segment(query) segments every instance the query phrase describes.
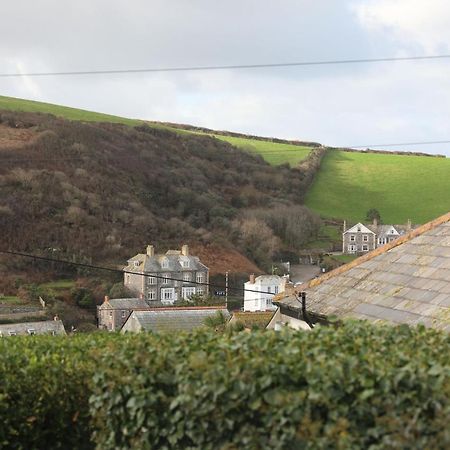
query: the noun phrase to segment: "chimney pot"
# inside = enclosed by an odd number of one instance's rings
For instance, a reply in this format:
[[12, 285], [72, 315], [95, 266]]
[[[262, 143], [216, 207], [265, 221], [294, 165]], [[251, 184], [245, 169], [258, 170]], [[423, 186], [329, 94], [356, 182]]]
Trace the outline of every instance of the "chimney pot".
[[104, 296], [104, 302], [108, 302], [109, 300], [109, 296]]
[[146, 252], [149, 257], [153, 257], [154, 255], [154, 246], [152, 245], [148, 245], [146, 251]]
[[255, 283], [255, 274], [250, 274], [249, 279], [250, 283], [253, 284]]
[[373, 220], [373, 226], [376, 227], [378, 226], [378, 222], [377, 218], [374, 217]]
[[185, 244], [184, 246], [183, 244], [181, 251], [182, 255], [187, 256], [189, 256], [189, 246]]
[[144, 295], [145, 294], [141, 293], [140, 292], [139, 297], [142, 301], [144, 299]]

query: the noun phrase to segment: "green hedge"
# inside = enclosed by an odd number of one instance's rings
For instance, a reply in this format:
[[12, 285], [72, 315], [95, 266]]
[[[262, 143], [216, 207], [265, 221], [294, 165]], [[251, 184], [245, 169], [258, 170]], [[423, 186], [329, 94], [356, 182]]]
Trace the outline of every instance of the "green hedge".
[[433, 330], [372, 326], [366, 323], [348, 322], [338, 329], [319, 327], [312, 332], [261, 332], [220, 335], [205, 331], [173, 336], [144, 334], [127, 336], [99, 334], [66, 338], [0, 338], [0, 448], [92, 448], [95, 444], [98, 449], [208, 449], [386, 448], [450, 448], [450, 336]]

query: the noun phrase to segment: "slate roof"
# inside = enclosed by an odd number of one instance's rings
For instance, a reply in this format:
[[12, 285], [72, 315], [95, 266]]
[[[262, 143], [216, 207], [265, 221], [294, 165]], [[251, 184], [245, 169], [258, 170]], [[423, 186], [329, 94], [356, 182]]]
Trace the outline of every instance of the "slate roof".
[[141, 311], [134, 311], [126, 321], [137, 320], [141, 326], [142, 330], [156, 332], [165, 332], [188, 331], [204, 326], [204, 322], [206, 318], [216, 315], [220, 310], [227, 318], [230, 316], [227, 308], [207, 307], [171, 307], [167, 308], [156, 308], [151, 310]]
[[[208, 269], [205, 265], [201, 263], [199, 257], [188, 255], [182, 255], [180, 251], [174, 250], [169, 250], [164, 254], [158, 254], [153, 256], [149, 256], [146, 254], [138, 254], [128, 260], [128, 265], [123, 269], [129, 271], [143, 271], [152, 273], [171, 272], [180, 272], [184, 270], [207, 271]], [[186, 260], [190, 265], [187, 267], [183, 267], [181, 263]], [[132, 263], [138, 260], [140, 265], [136, 266]], [[163, 261], [166, 261], [166, 267], [163, 267]]]
[[[309, 282], [306, 288], [302, 287], [307, 296], [307, 310], [316, 315], [325, 316], [350, 317], [395, 323], [418, 324], [450, 331], [450, 212], [445, 215], [416, 229], [392, 242], [361, 257], [350, 263]], [[293, 308], [298, 308], [299, 303], [291, 294], [283, 298], [279, 295], [276, 303]]]
[[118, 299], [109, 299], [104, 301], [99, 307], [99, 309], [131, 309], [149, 307], [148, 303], [143, 299], [139, 298], [122, 298]]
[[27, 335], [32, 334], [27, 330], [34, 330], [34, 334], [51, 334], [64, 335], [66, 334], [62, 320], [51, 320], [49, 321], [28, 322], [7, 324], [0, 325], [0, 335], [5, 336], [9, 336], [11, 332], [16, 333], [18, 335]]

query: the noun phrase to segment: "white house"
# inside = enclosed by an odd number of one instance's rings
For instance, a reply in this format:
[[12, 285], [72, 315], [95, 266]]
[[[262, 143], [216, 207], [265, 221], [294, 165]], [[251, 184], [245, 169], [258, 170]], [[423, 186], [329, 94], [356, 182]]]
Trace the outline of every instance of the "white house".
[[277, 309], [272, 303], [273, 296], [284, 291], [287, 278], [274, 275], [262, 275], [255, 278], [255, 274], [251, 274], [249, 280], [244, 285], [244, 311], [269, 311]]

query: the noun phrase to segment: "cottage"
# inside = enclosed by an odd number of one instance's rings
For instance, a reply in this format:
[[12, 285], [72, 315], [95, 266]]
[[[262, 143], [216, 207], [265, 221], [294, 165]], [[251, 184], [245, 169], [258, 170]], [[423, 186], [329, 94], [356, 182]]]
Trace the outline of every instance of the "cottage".
[[160, 302], [165, 305], [171, 305], [177, 300], [186, 299], [195, 294], [208, 295], [209, 269], [201, 263], [198, 257], [190, 255], [188, 245], [183, 245], [181, 251], [171, 249], [164, 254], [155, 254], [153, 245], [148, 245], [145, 254], [139, 254], [129, 259], [127, 265], [124, 269], [124, 285], [138, 297], [142, 295], [149, 303]]
[[408, 221], [407, 225], [378, 225], [376, 218], [372, 225], [366, 225], [359, 223], [347, 229], [344, 221], [343, 244], [342, 252], [346, 254], [361, 254], [366, 253], [395, 240], [412, 229], [411, 222]]
[[131, 298], [111, 299], [107, 296], [105, 296], [104, 301], [101, 305], [97, 306], [97, 318], [98, 328], [110, 331], [116, 331], [120, 330], [134, 309], [146, 309], [150, 308], [149, 304], [142, 298]]
[[302, 311], [302, 306], [297, 293], [291, 292], [278, 296], [274, 301], [280, 308], [280, 323], [288, 322], [292, 319], [305, 321], [309, 316], [312, 322], [325, 320], [330, 316], [341, 318], [349, 317], [396, 324], [404, 323], [411, 325], [422, 324], [429, 327], [450, 331], [450, 212], [392, 241], [373, 251], [310, 282], [302, 289], [306, 294], [306, 309]]
[[283, 292], [288, 278], [275, 275], [261, 275], [257, 277], [253, 274], [251, 274], [249, 280], [244, 285], [244, 311], [272, 311], [277, 308], [272, 303], [272, 299], [274, 295]]
[[0, 337], [14, 336], [19, 335], [67, 335], [62, 321], [57, 319], [55, 320], [44, 321], [34, 322], [16, 323], [6, 324], [0, 325]]
[[229, 311], [224, 307], [172, 307], [166, 308], [151, 308], [147, 310], [137, 311], [133, 311], [128, 318], [121, 329], [121, 333], [146, 331], [157, 332], [166, 332], [170, 333], [184, 331], [190, 331], [200, 327], [205, 326], [205, 321], [208, 317], [212, 317], [220, 313], [229, 318]]

